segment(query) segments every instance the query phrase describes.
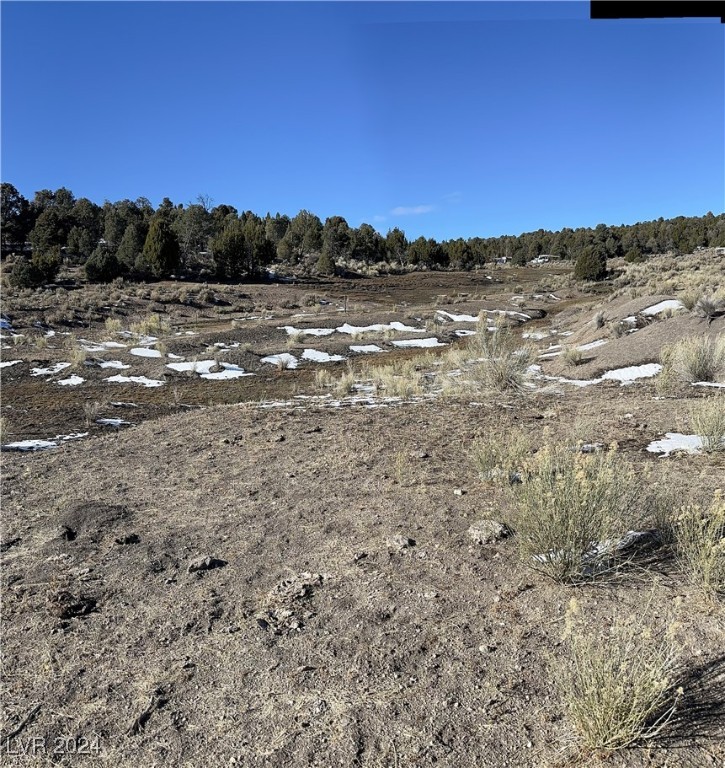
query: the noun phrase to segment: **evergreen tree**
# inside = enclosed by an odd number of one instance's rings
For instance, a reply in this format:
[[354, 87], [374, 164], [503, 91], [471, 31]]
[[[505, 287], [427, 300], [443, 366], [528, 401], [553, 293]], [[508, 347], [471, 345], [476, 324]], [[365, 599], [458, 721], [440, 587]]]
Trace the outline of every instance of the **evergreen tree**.
[[121, 274], [121, 266], [115, 254], [109, 249], [100, 244], [93, 252], [85, 264], [85, 272], [87, 279], [91, 282], [110, 282]]
[[593, 246], [588, 246], [580, 252], [575, 263], [574, 275], [577, 280], [597, 281], [603, 279], [607, 275], [606, 258]]
[[157, 214], [152, 221], [143, 247], [142, 256], [143, 263], [154, 277], [168, 277], [180, 264], [180, 251], [178, 242], [166, 216]]
[[322, 275], [335, 275], [336, 267], [335, 261], [330, 251], [323, 246], [323, 249], [316, 263], [316, 271]]
[[116, 255], [120, 268], [124, 272], [128, 272], [132, 270], [143, 247], [143, 242], [138, 226], [134, 223], [129, 223], [120, 242]]

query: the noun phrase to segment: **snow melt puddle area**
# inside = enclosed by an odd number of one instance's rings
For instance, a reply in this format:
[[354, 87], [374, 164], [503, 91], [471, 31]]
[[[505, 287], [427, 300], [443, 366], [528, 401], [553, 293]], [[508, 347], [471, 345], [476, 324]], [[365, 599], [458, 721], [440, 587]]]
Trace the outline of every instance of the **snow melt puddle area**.
[[134, 383], [142, 385], [149, 388], [163, 386], [165, 381], [149, 379], [143, 376], [130, 376], [116, 375], [108, 378], [104, 379], [109, 382], [122, 383]]
[[353, 352], [365, 354], [377, 353], [384, 351], [380, 347], [374, 344], [368, 345], [350, 345], [349, 349]]
[[82, 384], [85, 380], [85, 379], [75, 374], [74, 374], [67, 378], [56, 382], [60, 385], [65, 386], [76, 386]]
[[261, 358], [261, 362], [281, 366], [288, 369], [293, 369], [298, 367], [298, 359], [289, 353], [282, 353], [280, 354], [272, 355]]
[[702, 438], [697, 435], [688, 435], [677, 433], [666, 433], [665, 439], [653, 441], [647, 446], [646, 451], [654, 453], [661, 453], [663, 458], [667, 456], [674, 451], [683, 451], [692, 454], [699, 453], [703, 447], [703, 443]]
[[130, 354], [141, 357], [152, 358], [160, 358], [163, 356], [159, 350], [151, 349], [144, 347], [136, 347], [129, 350]]
[[441, 342], [435, 337], [421, 339], [403, 340], [392, 341], [392, 344], [397, 347], [405, 348], [409, 348], [413, 347], [418, 348], [428, 348], [446, 346], [446, 344]]
[[684, 308], [682, 302], [676, 299], [668, 299], [670, 300], [665, 300], [658, 303], [641, 311], [641, 314], [647, 316], [655, 316], [668, 310], [676, 311]]
[[6, 361], [0, 362], [0, 368], [2, 368], [12, 366], [22, 362], [22, 360], [14, 360], [10, 361]]
[[52, 366], [47, 368], [33, 368], [31, 372], [31, 376], [37, 376], [54, 375], [67, 368], [71, 366], [71, 363], [67, 362], [59, 362]]
[[82, 438], [88, 436], [89, 432], [75, 433], [64, 435], [58, 435], [50, 440], [32, 439], [5, 444], [0, 447], [4, 451], [16, 451], [25, 452], [48, 449], [57, 447], [60, 442], [65, 442]]
[[343, 361], [346, 359], [344, 356], [336, 354], [331, 354], [313, 349], [305, 349], [302, 354], [302, 359], [320, 363], [335, 362]]

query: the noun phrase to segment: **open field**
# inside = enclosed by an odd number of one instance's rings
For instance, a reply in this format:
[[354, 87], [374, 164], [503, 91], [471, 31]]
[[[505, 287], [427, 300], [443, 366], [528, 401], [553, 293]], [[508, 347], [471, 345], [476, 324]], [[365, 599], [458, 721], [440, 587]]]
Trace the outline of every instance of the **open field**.
[[[722, 525], [706, 526], [722, 504], [725, 452], [718, 441], [725, 362], [718, 368], [725, 316], [699, 314], [687, 291], [709, 296], [721, 283], [723, 261], [709, 254], [691, 258], [696, 285], [688, 272], [636, 265], [611, 283], [577, 287], [565, 266], [256, 285], [118, 284], [10, 294], [4, 298], [2, 413], [3, 762], [14, 765], [71, 765], [83, 758], [103, 765], [372, 766], [718, 766], [725, 762], [725, 682]], [[573, 669], [592, 669], [622, 648], [624, 661], [602, 681], [634, 698], [632, 662], [648, 659], [665, 639], [674, 651], [654, 683], [663, 698], [621, 743], [598, 747], [577, 721], [577, 705], [605, 706], [587, 699]], [[576, 551], [568, 530], [531, 556], [527, 510], [555, 522], [579, 505], [586, 523], [610, 498], [614, 507], [601, 532]], [[705, 345], [714, 367], [710, 380], [690, 379], [678, 342], [694, 339]], [[700, 572], [689, 568], [682, 536], [686, 510], [695, 522], [688, 552], [699, 556]], [[567, 579], [551, 579], [552, 568], [574, 553]], [[572, 495], [557, 497], [567, 480]]]

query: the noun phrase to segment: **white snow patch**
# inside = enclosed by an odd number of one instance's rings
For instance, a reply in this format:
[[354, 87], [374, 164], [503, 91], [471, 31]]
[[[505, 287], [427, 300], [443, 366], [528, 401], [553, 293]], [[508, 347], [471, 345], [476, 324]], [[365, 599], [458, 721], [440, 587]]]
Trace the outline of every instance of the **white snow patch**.
[[126, 383], [136, 383], [149, 388], [163, 386], [165, 381], [150, 379], [144, 376], [131, 376], [131, 377], [120, 375], [116, 375], [105, 379], [107, 382]]
[[71, 366], [71, 363], [65, 362], [59, 362], [50, 367], [46, 368], [33, 368], [31, 372], [31, 376], [54, 375], [67, 368]]
[[109, 361], [102, 361], [98, 363], [99, 367], [103, 369], [108, 368], [121, 370], [130, 368], [132, 366], [124, 364], [121, 360], [111, 360]]
[[691, 385], [694, 386], [698, 386], [716, 388], [725, 388], [725, 383], [707, 382], [696, 382]]
[[281, 354], [272, 355], [261, 358], [261, 363], [269, 363], [273, 365], [281, 365], [286, 368], [291, 369], [297, 368], [298, 364], [298, 359], [289, 353], [279, 353]]
[[584, 351], [594, 349], [608, 343], [608, 339], [601, 339], [576, 347], [576, 349], [580, 351]]
[[460, 329], [455, 331], [454, 330], [454, 334], [459, 337], [464, 337], [469, 336], [476, 335], [476, 331], [469, 329]]
[[507, 310], [483, 310], [490, 314], [495, 314], [504, 315], [524, 320], [531, 320], [531, 316], [524, 313]]
[[320, 363], [344, 361], [346, 359], [344, 356], [340, 355], [331, 354], [313, 349], [305, 349], [302, 354], [302, 359]]
[[453, 314], [443, 310], [437, 310], [436, 314], [442, 315], [448, 318], [454, 322], [478, 322], [478, 317], [467, 314]]
[[222, 370], [214, 372], [204, 373], [200, 377], [209, 380], [227, 380], [256, 375], [253, 373], [247, 372], [242, 368], [233, 364], [225, 363], [221, 363]]
[[216, 366], [216, 360], [211, 360], [191, 361], [187, 362], [169, 363], [165, 367], [178, 372], [193, 372], [201, 374], [209, 374], [212, 368]]
[[290, 336], [299, 334], [303, 335], [322, 336], [332, 335], [336, 330], [333, 328], [305, 328], [303, 329], [288, 325], [279, 327], [277, 329], [284, 329]]
[[168, 353], [167, 356], [169, 359], [176, 360], [182, 360], [186, 359], [183, 356], [172, 353]]
[[681, 450], [691, 454], [695, 454], [701, 451], [703, 446], [702, 439], [697, 435], [688, 435], [677, 433], [666, 433], [665, 439], [653, 441], [647, 446], [646, 451], [654, 453], [662, 453], [663, 457], [667, 456], [672, 452]]
[[411, 347], [420, 348], [428, 348], [444, 346], [446, 345], [434, 337], [421, 339], [402, 340], [393, 341], [392, 344], [397, 347], [413, 348]]
[[339, 333], [355, 334], [371, 332], [382, 332], [390, 330], [405, 332], [425, 333], [425, 329], [421, 329], [407, 326], [397, 320], [387, 324], [376, 324], [362, 327], [354, 326], [346, 323], [336, 329]]
[[131, 426], [133, 424], [131, 422], [118, 418], [102, 418], [96, 420], [96, 423], [102, 425], [107, 426], [118, 427], [127, 425]]
[[11, 361], [6, 361], [0, 362], [0, 368], [8, 367], [22, 362], [22, 360], [13, 360]]
[[382, 348], [374, 344], [368, 345], [350, 345], [350, 351], [354, 352], [366, 354], [382, 352]]
[[526, 332], [522, 334], [522, 338], [536, 340], [542, 340], [548, 337], [550, 335], [545, 332]]
[[141, 357], [152, 358], [160, 358], [163, 356], [159, 350], [146, 348], [147, 347], [136, 347], [129, 350], [130, 354]]
[[627, 385], [640, 378], [647, 378], [655, 376], [662, 370], [662, 365], [654, 363], [644, 364], [645, 365], [627, 367], [606, 372], [601, 378], [604, 380], [617, 380], [623, 385]]
[[2, 449], [7, 450], [20, 451], [24, 452], [48, 449], [57, 447], [59, 442], [64, 442], [79, 439], [87, 436], [89, 432], [75, 433], [64, 435], [58, 435], [51, 440], [32, 439], [14, 442], [3, 445]]
[[58, 385], [69, 386], [74, 386], [79, 385], [85, 381], [85, 379], [73, 373], [69, 378], [57, 381]]
[[654, 316], [668, 310], [675, 310], [684, 309], [682, 302], [676, 299], [672, 299], [668, 300], [665, 300], [658, 303], [641, 311], [641, 314], [647, 316]]

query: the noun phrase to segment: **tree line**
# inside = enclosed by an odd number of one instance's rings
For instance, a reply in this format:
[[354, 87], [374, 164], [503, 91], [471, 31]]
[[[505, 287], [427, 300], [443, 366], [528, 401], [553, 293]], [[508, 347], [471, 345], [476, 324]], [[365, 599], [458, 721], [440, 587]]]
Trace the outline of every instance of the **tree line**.
[[226, 204], [216, 205], [205, 195], [184, 206], [165, 197], [156, 209], [146, 198], [97, 204], [86, 198], [76, 198], [69, 189], [39, 190], [29, 201], [11, 184], [1, 183], [1, 255], [18, 254], [10, 276], [14, 285], [31, 286], [53, 281], [62, 261], [83, 266], [88, 280], [105, 283], [119, 276], [135, 279], [161, 279], [172, 275], [233, 281], [258, 279], [275, 262], [325, 275], [334, 274], [343, 265], [384, 265], [389, 270], [432, 269], [470, 270], [501, 260], [521, 266], [544, 255], [577, 261], [577, 276], [596, 279], [604, 275], [608, 258], [622, 256], [631, 261], [640, 261], [655, 253], [688, 253], [699, 247], [725, 246], [725, 214], [665, 219], [618, 226], [600, 224], [593, 228], [566, 228], [554, 232], [541, 229], [516, 236], [458, 238], [443, 241], [422, 237], [409, 241], [401, 228], [390, 229], [384, 236], [367, 223], [352, 228], [342, 216], [331, 216], [324, 221], [306, 209], [291, 217], [279, 213], [262, 216]]

